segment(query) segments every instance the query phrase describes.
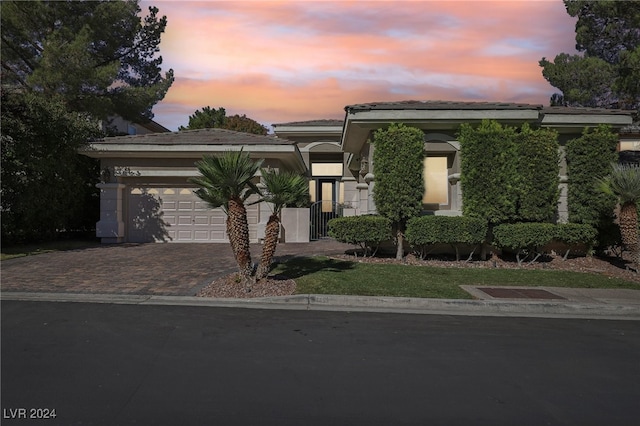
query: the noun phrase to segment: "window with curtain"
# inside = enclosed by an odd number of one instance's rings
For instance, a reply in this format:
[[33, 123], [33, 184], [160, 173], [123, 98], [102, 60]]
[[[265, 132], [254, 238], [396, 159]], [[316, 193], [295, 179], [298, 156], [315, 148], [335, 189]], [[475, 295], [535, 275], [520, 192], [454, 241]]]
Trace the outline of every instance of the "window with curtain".
[[423, 175], [425, 187], [425, 191], [422, 200], [424, 204], [434, 204], [445, 205], [449, 203], [449, 198], [448, 194], [449, 190], [448, 176], [447, 157], [443, 156], [435, 156], [433, 157], [425, 157], [423, 164]]

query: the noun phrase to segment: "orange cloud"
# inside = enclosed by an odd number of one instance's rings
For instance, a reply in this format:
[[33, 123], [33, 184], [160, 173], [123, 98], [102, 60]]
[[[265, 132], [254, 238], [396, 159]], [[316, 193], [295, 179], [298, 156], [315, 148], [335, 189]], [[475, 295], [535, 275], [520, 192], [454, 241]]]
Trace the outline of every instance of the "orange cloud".
[[[575, 20], [567, 15], [561, 1], [407, 1], [385, 2], [354, 1], [336, 2], [312, 1], [235, 1], [181, 2], [158, 2], [160, 14], [167, 14], [168, 26], [160, 47], [165, 67], [174, 69], [176, 81], [164, 100], [156, 108], [156, 119], [162, 123], [165, 116], [173, 122], [164, 124], [172, 128], [187, 122], [189, 114], [202, 106], [225, 107], [229, 112], [245, 114], [266, 124], [312, 118], [342, 118], [346, 104], [386, 100], [422, 99], [477, 100], [515, 100], [523, 102], [546, 103], [554, 90], [542, 77], [537, 62], [544, 56], [551, 58], [561, 52], [573, 52]], [[184, 118], [177, 123], [179, 111], [184, 111]]]

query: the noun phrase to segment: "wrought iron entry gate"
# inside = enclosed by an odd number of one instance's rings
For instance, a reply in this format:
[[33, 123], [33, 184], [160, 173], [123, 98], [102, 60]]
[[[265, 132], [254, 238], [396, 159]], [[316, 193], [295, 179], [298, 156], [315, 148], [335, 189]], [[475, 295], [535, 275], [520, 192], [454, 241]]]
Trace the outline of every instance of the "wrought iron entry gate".
[[310, 240], [314, 241], [319, 239], [328, 238], [328, 229], [327, 222], [331, 219], [338, 217], [342, 217], [343, 213], [343, 206], [334, 201], [322, 200], [312, 204], [310, 208]]

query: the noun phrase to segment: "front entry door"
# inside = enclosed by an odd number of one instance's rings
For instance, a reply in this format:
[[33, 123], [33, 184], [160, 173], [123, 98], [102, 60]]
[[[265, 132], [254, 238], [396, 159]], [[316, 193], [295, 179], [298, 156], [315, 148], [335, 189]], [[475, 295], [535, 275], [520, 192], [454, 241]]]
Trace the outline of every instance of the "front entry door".
[[327, 223], [330, 219], [341, 216], [341, 212], [336, 201], [336, 191], [337, 183], [335, 179], [318, 179], [316, 186], [316, 202], [312, 204], [310, 215], [311, 224], [310, 239], [315, 240], [328, 237], [328, 232]]

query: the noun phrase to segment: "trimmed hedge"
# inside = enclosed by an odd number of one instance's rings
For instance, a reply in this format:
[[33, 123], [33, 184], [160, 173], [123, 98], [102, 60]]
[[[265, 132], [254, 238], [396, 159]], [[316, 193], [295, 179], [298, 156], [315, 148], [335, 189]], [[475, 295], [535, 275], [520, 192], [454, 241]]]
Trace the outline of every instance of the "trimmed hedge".
[[407, 224], [405, 236], [409, 243], [420, 250], [421, 258], [425, 258], [427, 246], [440, 243], [449, 244], [453, 246], [456, 252], [456, 260], [460, 261], [459, 250], [459, 246], [463, 244], [480, 244], [484, 242], [487, 232], [487, 222], [481, 219], [461, 216], [452, 217], [446, 216], [423, 216], [410, 219]]
[[[590, 248], [594, 243], [597, 234], [595, 229], [589, 225], [581, 224], [524, 223], [504, 224], [497, 226], [493, 229], [493, 245], [499, 248], [514, 251], [519, 265], [530, 256], [534, 256], [532, 263], [546, 252], [546, 247], [555, 242], [561, 243], [567, 246], [566, 258], [571, 248], [582, 245]], [[524, 254], [524, 258], [520, 257]]]
[[[516, 224], [504, 224], [496, 226], [493, 230], [493, 244], [500, 249], [505, 249], [514, 251], [519, 265], [531, 255], [535, 255], [534, 262], [541, 255], [542, 247], [552, 242], [556, 234], [555, 225], [550, 223], [518, 223]], [[521, 254], [525, 254], [525, 257], [521, 259]]]
[[365, 215], [361, 216], [356, 216], [335, 218], [328, 221], [328, 235], [340, 242], [357, 245], [363, 249], [365, 258], [369, 254], [374, 255], [381, 242], [387, 241], [392, 239], [392, 234], [391, 221], [385, 217], [374, 215]]
[[597, 234], [597, 230], [590, 225], [570, 223], [556, 224], [556, 232], [555, 239], [568, 245], [583, 244], [591, 246], [596, 243]]

